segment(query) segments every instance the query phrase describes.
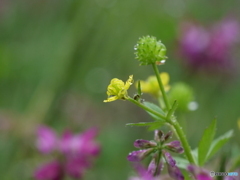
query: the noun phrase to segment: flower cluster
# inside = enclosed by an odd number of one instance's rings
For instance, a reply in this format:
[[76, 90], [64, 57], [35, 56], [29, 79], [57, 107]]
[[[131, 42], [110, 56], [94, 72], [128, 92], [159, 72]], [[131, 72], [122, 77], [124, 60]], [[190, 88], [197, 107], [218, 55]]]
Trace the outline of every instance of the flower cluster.
[[97, 130], [94, 128], [88, 130], [80, 134], [75, 134], [75, 135], [70, 132], [65, 132], [59, 139], [53, 130], [45, 126], [38, 127], [37, 136], [37, 140], [36, 145], [39, 151], [44, 154], [47, 154], [55, 152], [58, 156], [57, 158], [43, 165], [36, 170], [34, 175], [36, 180], [62, 180], [64, 176], [68, 175], [73, 178], [81, 178], [86, 170], [91, 167], [92, 163], [91, 163], [94, 158], [98, 155], [100, 151], [100, 147], [98, 143], [94, 139], [97, 134]]
[[203, 27], [199, 25], [195, 25], [190, 23], [184, 24], [183, 31], [180, 38], [181, 50], [187, 65], [196, 70], [196, 69], [212, 71], [226, 70], [232, 66], [230, 51], [231, 51], [232, 47], [239, 39], [239, 24], [234, 20], [225, 20], [214, 26], [211, 30], [207, 30]]
[[145, 36], [141, 38], [139, 38], [139, 40], [135, 46], [134, 48], [136, 57], [140, 62], [140, 65], [148, 65], [156, 63], [156, 64], [160, 64], [165, 61], [167, 57], [165, 56], [166, 52], [166, 48], [164, 44], [159, 40], [159, 41], [155, 38], [157, 37], [149, 36]]
[[138, 162], [142, 160], [151, 154], [153, 154], [152, 159], [152, 160], [149, 165], [148, 170], [148, 174], [149, 172], [152, 176], [159, 175], [162, 168], [158, 168], [162, 166], [162, 160], [161, 162], [162, 157], [162, 155], [165, 160], [167, 165], [169, 175], [174, 179], [177, 180], [183, 180], [184, 178], [181, 172], [177, 166], [176, 167], [176, 162], [168, 151], [174, 152], [179, 154], [184, 152], [180, 142], [178, 141], [174, 141], [167, 143], [165, 142], [172, 136], [172, 132], [168, 132], [165, 136], [162, 131], [158, 130], [155, 131], [154, 141], [150, 141], [141, 139], [139, 139], [134, 142], [134, 146], [137, 148], [141, 148], [141, 150], [131, 152], [128, 156], [127, 159], [130, 161], [134, 162]]

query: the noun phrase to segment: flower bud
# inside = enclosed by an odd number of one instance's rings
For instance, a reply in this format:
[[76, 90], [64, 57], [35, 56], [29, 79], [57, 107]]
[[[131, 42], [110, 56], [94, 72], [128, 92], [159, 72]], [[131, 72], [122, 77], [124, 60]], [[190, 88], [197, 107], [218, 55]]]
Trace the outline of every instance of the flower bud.
[[158, 64], [162, 64], [158, 62], [160, 62], [166, 59], [167, 57], [165, 56], [166, 52], [166, 48], [164, 44], [161, 43], [161, 41], [157, 41], [156, 37], [150, 36], [145, 36], [141, 38], [140, 37], [138, 43], [135, 45], [134, 50], [136, 50], [135, 54], [137, 59], [140, 61], [140, 65], [147, 65], [155, 63]]
[[172, 138], [173, 133], [174, 132], [170, 131], [165, 135], [164, 140], [166, 141], [170, 138]]
[[160, 142], [164, 141], [164, 133], [160, 130], [155, 130], [154, 135], [154, 139], [156, 142]]
[[155, 142], [141, 139], [137, 139], [134, 143], [134, 146], [137, 148], [149, 148], [157, 146], [157, 144]]
[[165, 144], [166, 148], [171, 151], [177, 153], [181, 154], [182, 152], [183, 154], [184, 150], [182, 146], [181, 145], [180, 141], [172, 141], [172, 142]]
[[160, 175], [160, 174], [163, 169], [163, 163], [161, 160], [158, 165], [157, 163], [159, 161], [157, 160], [159, 155], [157, 154], [155, 154], [148, 166], [148, 172], [152, 175]]
[[176, 164], [176, 162], [172, 157], [169, 152], [163, 151], [163, 154], [167, 163], [168, 164], [172, 167], [174, 167]]
[[150, 149], [135, 151], [134, 151], [128, 154], [130, 155], [127, 156], [127, 160], [130, 161], [137, 162], [142, 160], [150, 154], [154, 149], [150, 148]]
[[184, 180], [184, 177], [179, 169], [176, 165], [176, 162], [168, 152], [164, 151], [163, 150], [163, 154], [167, 163], [168, 172], [171, 177], [176, 180]]

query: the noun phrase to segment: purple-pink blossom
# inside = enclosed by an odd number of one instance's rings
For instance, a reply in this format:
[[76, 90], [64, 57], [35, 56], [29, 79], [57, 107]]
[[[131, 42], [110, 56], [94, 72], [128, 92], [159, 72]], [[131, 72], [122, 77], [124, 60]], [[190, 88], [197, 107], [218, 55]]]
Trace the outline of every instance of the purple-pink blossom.
[[63, 176], [62, 171], [63, 173], [61, 164], [57, 161], [52, 161], [52, 162], [42, 165], [36, 169], [35, 173], [34, 175], [35, 179], [40, 180], [61, 180], [62, 178], [62, 174]]
[[128, 161], [140, 163], [143, 159], [147, 157], [151, 154], [153, 154], [152, 159], [148, 167], [147, 173], [142, 173], [145, 175], [141, 175], [141, 172], [146, 172], [144, 171], [139, 171], [139, 169], [137, 169], [141, 180], [151, 180], [156, 178], [160, 173], [163, 167], [163, 162], [162, 164], [161, 160], [164, 156], [168, 169], [169, 175], [176, 180], [183, 180], [184, 178], [179, 168], [177, 167], [176, 162], [172, 157], [170, 153], [165, 150], [168, 150], [177, 153], [181, 153], [185, 152], [181, 145], [180, 141], [173, 141], [169, 143], [164, 143], [172, 136], [172, 132], [168, 132], [165, 136], [162, 131], [158, 130], [157, 129], [154, 133], [154, 141], [150, 141], [141, 139], [139, 139], [134, 142], [134, 146], [137, 148], [141, 148], [141, 150], [131, 152], [127, 157]]
[[129, 154], [127, 157], [128, 161], [130, 161], [137, 162], [142, 160], [154, 150], [151, 148], [150, 149], [146, 149], [142, 150], [134, 151], [130, 153]]
[[187, 23], [183, 24], [183, 28], [180, 39], [180, 49], [183, 56], [184, 62], [187, 66], [194, 70], [202, 70], [211, 72], [223, 70], [229, 70], [233, 67], [233, 63], [231, 53], [232, 48], [235, 43], [239, 42], [239, 36], [240, 26], [238, 22], [233, 19], [226, 19], [213, 26], [208, 29], [200, 25], [195, 24], [191, 23]]
[[58, 155], [57, 158], [52, 161], [48, 162], [44, 164], [36, 170], [34, 175], [35, 179], [40, 180], [61, 180], [64, 174], [74, 178], [81, 178], [84, 174], [86, 170], [92, 166], [92, 162], [97, 155], [99, 154], [100, 150], [100, 145], [95, 141], [96, 135], [97, 137], [98, 132], [96, 128], [92, 128], [80, 134], [74, 134], [69, 131], [63, 133], [62, 137], [58, 137], [54, 131], [50, 128], [46, 126], [40, 126], [37, 131], [37, 139], [36, 146], [39, 151], [44, 154], [48, 153], [48, 154], [53, 152]]
[[176, 180], [184, 180], [184, 177], [180, 170], [176, 165], [176, 161], [174, 160], [169, 152], [163, 151], [163, 154], [167, 163], [168, 172], [171, 177]]
[[37, 130], [37, 138], [36, 145], [38, 149], [41, 153], [49, 153], [53, 151], [58, 148], [58, 140], [56, 135], [54, 131], [48, 127], [44, 126], [40, 126]]

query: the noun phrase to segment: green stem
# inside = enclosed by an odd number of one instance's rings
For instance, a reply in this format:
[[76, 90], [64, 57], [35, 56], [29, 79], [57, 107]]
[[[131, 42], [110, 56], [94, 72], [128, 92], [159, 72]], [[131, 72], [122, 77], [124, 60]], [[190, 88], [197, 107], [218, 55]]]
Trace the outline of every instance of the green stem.
[[156, 170], [154, 174], [156, 176], [158, 174], [160, 173], [158, 172], [162, 170], [159, 170], [160, 161], [162, 154], [161, 150], [160, 149], [157, 157], [156, 166], [157, 164]]
[[168, 123], [173, 126], [176, 131], [175, 132], [177, 133], [178, 137], [181, 142], [182, 145], [184, 149], [184, 152], [188, 160], [191, 164], [196, 164], [194, 160], [193, 156], [191, 152], [191, 149], [186, 138], [186, 136], [183, 131], [182, 128], [179, 123], [175, 120], [174, 121], [168, 120]]
[[130, 98], [126, 99], [133, 103], [145, 110], [161, 118], [166, 120], [166, 117], [155, 111], [149, 108], [143, 104], [129, 97]]
[[176, 102], [175, 102], [173, 107], [171, 111], [168, 113], [168, 118], [149, 108], [143, 104], [129, 97], [129, 98], [126, 99], [133, 103], [145, 110], [161, 118], [166, 120], [168, 124], [170, 124], [172, 128], [173, 126], [174, 131], [181, 142], [182, 145], [184, 149], [184, 151], [188, 160], [191, 164], [196, 164], [192, 155], [191, 150], [191, 149], [186, 138], [186, 136], [183, 131], [181, 126], [180, 125], [176, 120], [172, 120], [170, 116], [169, 115], [173, 113], [172, 111], [174, 111], [176, 107]]
[[178, 105], [176, 100], [175, 100], [172, 107], [168, 112], [167, 114], [167, 118], [170, 122], [172, 116], [173, 116], [174, 113], [177, 107], [177, 105]]
[[163, 98], [167, 109], [168, 111], [170, 108], [170, 106], [167, 98], [166, 93], [164, 89], [164, 88], [161, 78], [160, 78], [158, 69], [156, 64], [154, 63], [153, 62], [152, 66], [156, 75], [159, 86], [162, 93]]
[[183, 131], [181, 126], [180, 125], [176, 120], [172, 121], [171, 118], [176, 108], [176, 101], [174, 104], [171, 110], [170, 107], [162, 81], [159, 75], [159, 72], [156, 64], [154, 63], [153, 62], [152, 66], [156, 75], [160, 89], [161, 90], [164, 102], [168, 111], [169, 112], [167, 116], [167, 120], [170, 125], [172, 125], [175, 130], [175, 132], [177, 135], [184, 149], [184, 151], [188, 160], [191, 164], [195, 164], [195, 162], [193, 156], [191, 152], [191, 149], [186, 138], [186, 136]]

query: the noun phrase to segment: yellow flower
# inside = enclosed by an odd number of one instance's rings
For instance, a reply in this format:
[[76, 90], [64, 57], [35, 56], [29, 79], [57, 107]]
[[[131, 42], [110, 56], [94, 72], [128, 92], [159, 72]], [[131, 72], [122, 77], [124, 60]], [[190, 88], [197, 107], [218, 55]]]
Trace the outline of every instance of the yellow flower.
[[127, 91], [132, 84], [133, 82], [133, 75], [130, 75], [128, 80], [127, 80], [125, 84], [124, 83], [123, 81], [116, 78], [112, 79], [109, 86], [108, 85], [107, 91], [108, 99], [103, 101], [104, 102], [109, 102], [114, 101], [118, 99], [123, 99], [123, 100], [128, 98], [128, 94]]
[[[144, 93], [148, 93], [156, 97], [162, 96], [161, 95], [161, 94], [160, 90], [156, 76], [149, 76], [147, 80], [145, 81], [140, 81], [141, 85], [141, 91]], [[159, 75], [162, 81], [165, 91], [168, 91], [170, 88], [169, 84], [168, 86], [169, 80], [170, 78], [168, 73], [162, 72], [164, 73], [160, 73]]]

